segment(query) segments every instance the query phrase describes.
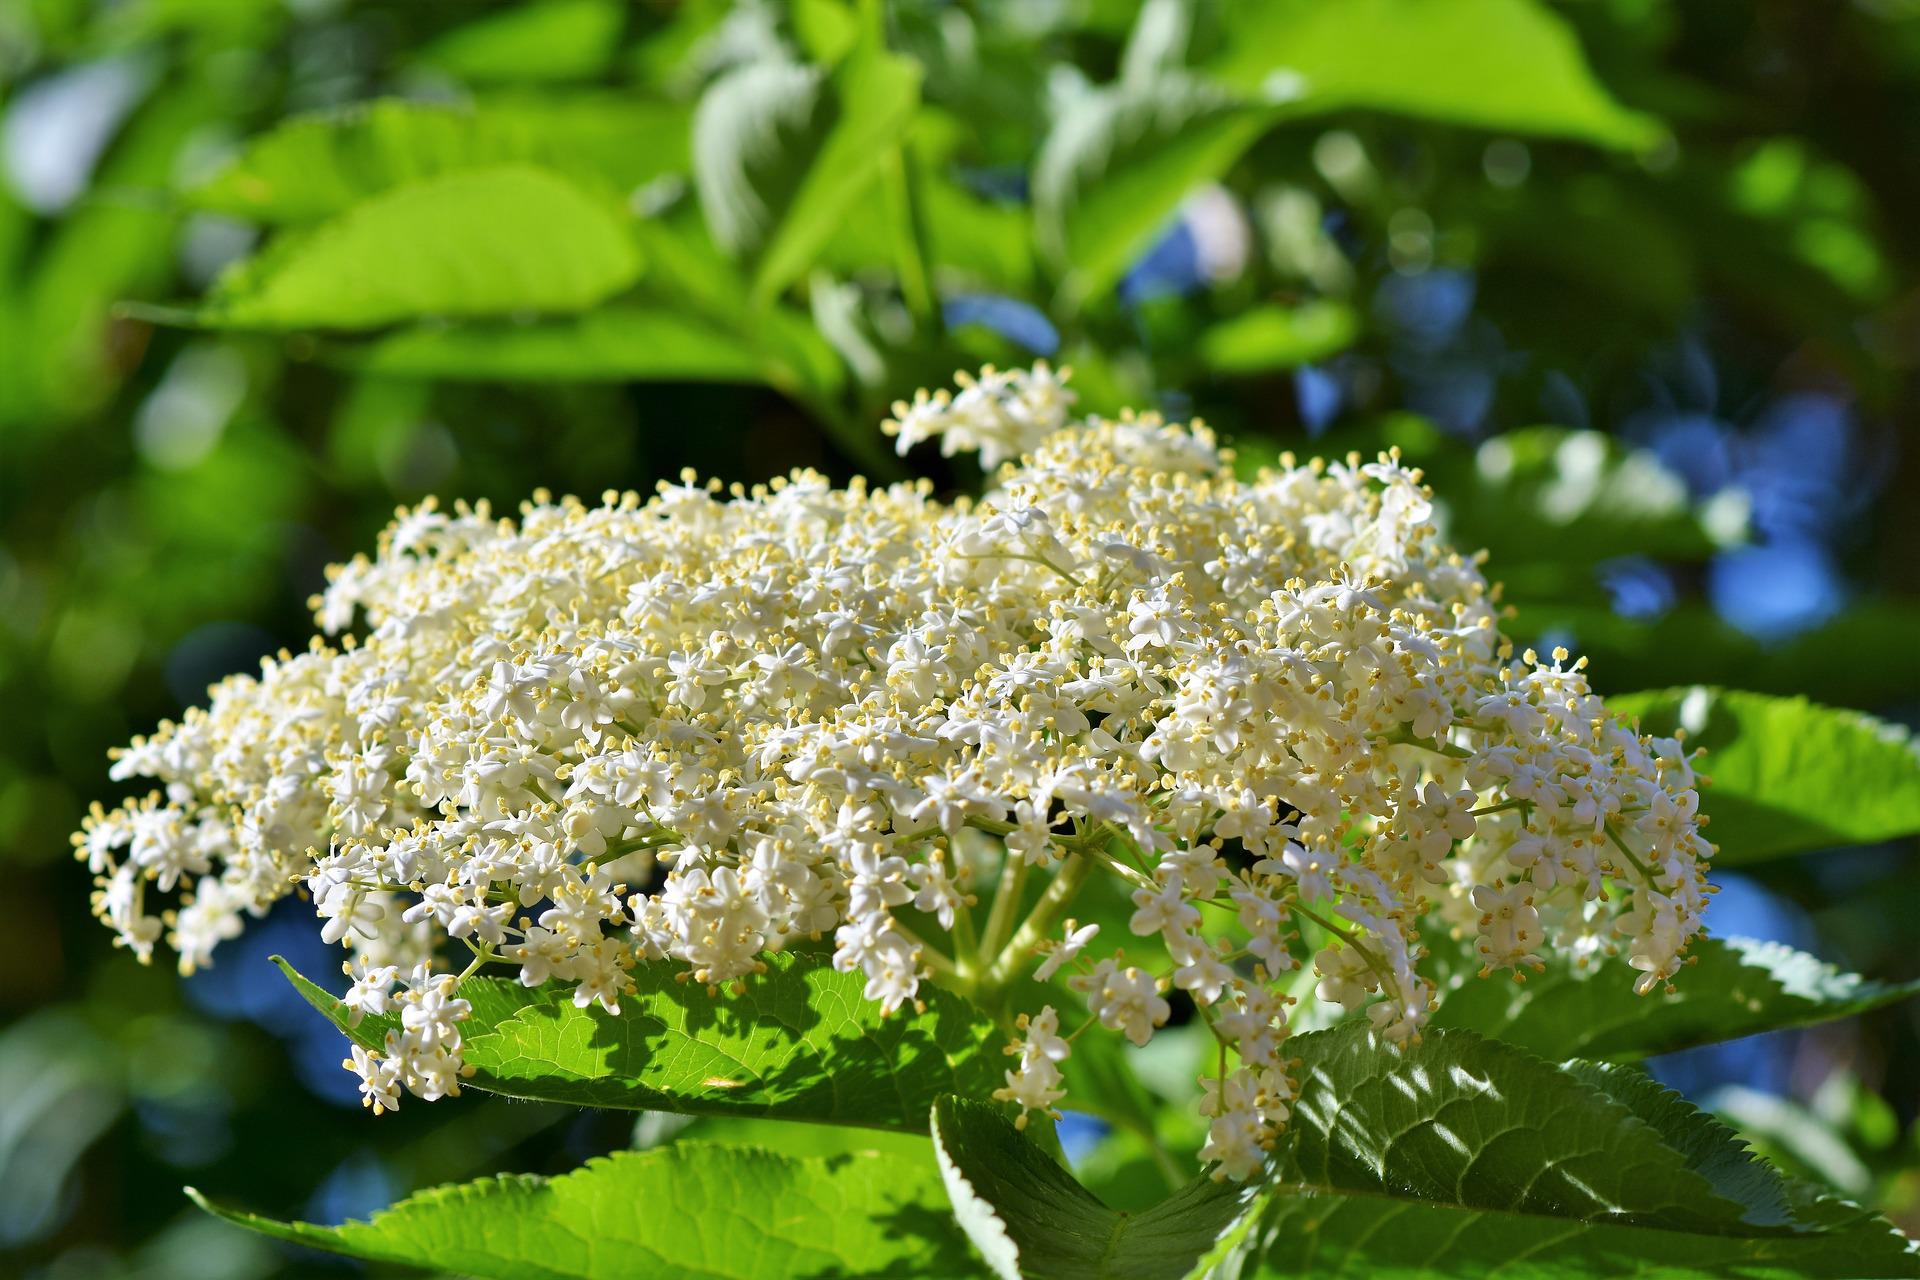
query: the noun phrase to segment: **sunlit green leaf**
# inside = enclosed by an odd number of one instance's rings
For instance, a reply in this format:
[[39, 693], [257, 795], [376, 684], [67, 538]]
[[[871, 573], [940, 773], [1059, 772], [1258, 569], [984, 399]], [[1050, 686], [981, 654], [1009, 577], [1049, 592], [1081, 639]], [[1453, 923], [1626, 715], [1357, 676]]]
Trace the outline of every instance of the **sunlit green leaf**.
[[1250, 374], [1290, 368], [1327, 358], [1349, 347], [1359, 336], [1360, 323], [1352, 308], [1337, 301], [1313, 301], [1294, 307], [1271, 305], [1251, 309], [1216, 324], [1199, 335], [1197, 350], [1204, 365], [1222, 374]]
[[1237, 89], [1326, 110], [1346, 108], [1372, 109], [1513, 133], [1561, 135], [1613, 147], [1643, 148], [1658, 140], [1662, 129], [1649, 117], [1622, 107], [1591, 74], [1570, 24], [1538, 0], [1348, 0], [1336, 5], [1307, 0], [1241, 0], [1223, 8], [1227, 31], [1213, 73]]
[[581, 80], [597, 76], [608, 68], [616, 51], [624, 17], [620, 0], [540, 0], [478, 17], [448, 31], [419, 52], [418, 62], [472, 83], [517, 82], [539, 83]]
[[1766, 1031], [1847, 1017], [1920, 993], [1920, 983], [1883, 984], [1841, 971], [1782, 943], [1708, 936], [1690, 945], [1691, 961], [1674, 980], [1675, 991], [1635, 995], [1631, 972], [1616, 964], [1582, 970], [1560, 959], [1520, 984], [1503, 975], [1476, 976], [1481, 963], [1470, 939], [1429, 938], [1431, 969], [1442, 990], [1433, 1025], [1469, 1029], [1544, 1055], [1604, 1058], [1637, 1058]]
[[615, 212], [550, 171], [514, 166], [448, 173], [379, 194], [312, 228], [284, 233], [257, 256], [231, 270], [220, 280], [196, 319], [214, 326], [283, 330], [309, 328], [361, 329], [430, 316], [467, 317], [581, 310], [630, 285], [640, 271], [640, 255]]
[[664, 173], [684, 172], [689, 164], [687, 137], [691, 112], [683, 105], [627, 97], [521, 98], [466, 105], [387, 99], [295, 118], [252, 140], [227, 166], [185, 194], [194, 207], [265, 222], [308, 222], [343, 211], [363, 199], [393, 187], [452, 171], [523, 162], [540, 165], [587, 185], [602, 185], [620, 197]]
[[1665, 735], [1685, 729], [1687, 746], [1707, 748], [1700, 770], [1712, 782], [1701, 791], [1701, 809], [1711, 820], [1705, 832], [1719, 848], [1716, 865], [1733, 865], [1830, 846], [1878, 842], [1920, 832], [1920, 750], [1909, 731], [1859, 712], [1820, 705], [1808, 701], [1705, 686], [1611, 696], [1608, 704], [1619, 713], [1638, 719], [1644, 732]]
[[376, 1262], [409, 1265], [493, 1280], [610, 1280], [614, 1278], [863, 1275], [966, 1276], [976, 1269], [963, 1240], [942, 1211], [938, 1173], [931, 1162], [871, 1151], [832, 1157], [796, 1158], [768, 1151], [682, 1141], [649, 1152], [617, 1152], [557, 1178], [509, 1175], [424, 1191], [364, 1220], [333, 1226], [279, 1221], [221, 1206], [190, 1190], [200, 1207], [231, 1223], [289, 1242]]
[[[743, 992], [709, 994], [670, 963], [643, 964], [632, 973], [638, 990], [621, 997], [619, 1015], [578, 1008], [553, 984], [530, 990], [509, 979], [471, 978], [460, 989], [474, 1010], [463, 1028], [466, 1061], [477, 1069], [471, 1086], [490, 1092], [590, 1106], [721, 1115], [754, 1115], [923, 1132], [932, 1100], [941, 1095], [985, 1096], [1002, 1082], [1004, 1036], [989, 1019], [958, 997], [934, 988], [923, 989], [926, 1010], [881, 1017], [878, 1004], [862, 998], [863, 976], [837, 972], [819, 956], [782, 953], [767, 957], [768, 972], [747, 980]], [[360, 1043], [379, 1048], [387, 1025], [374, 1017], [350, 1027], [338, 1002], [281, 962], [302, 996]]]

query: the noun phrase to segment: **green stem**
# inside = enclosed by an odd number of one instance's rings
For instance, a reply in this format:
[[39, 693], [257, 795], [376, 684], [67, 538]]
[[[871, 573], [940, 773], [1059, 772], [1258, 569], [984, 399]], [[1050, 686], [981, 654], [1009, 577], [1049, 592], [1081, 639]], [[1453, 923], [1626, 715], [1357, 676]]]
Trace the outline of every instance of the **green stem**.
[[983, 963], [996, 955], [1004, 943], [1019, 905], [1029, 868], [1025, 860], [1009, 851], [1007, 855], [979, 948], [978, 953]]
[[1021, 962], [1053, 928], [1055, 920], [1076, 895], [1097, 863], [1080, 852], [1069, 855], [1032, 911], [1008, 944], [999, 953], [982, 979], [981, 989], [987, 999], [996, 999], [1017, 974]]

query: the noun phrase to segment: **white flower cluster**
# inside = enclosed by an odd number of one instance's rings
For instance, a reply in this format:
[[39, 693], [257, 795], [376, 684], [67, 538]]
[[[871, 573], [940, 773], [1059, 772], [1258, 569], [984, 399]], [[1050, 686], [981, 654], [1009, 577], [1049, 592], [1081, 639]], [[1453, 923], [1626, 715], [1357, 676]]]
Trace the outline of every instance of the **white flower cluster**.
[[[1513, 657], [1477, 563], [1440, 545], [1420, 479], [1393, 460], [1283, 466], [1240, 480], [1208, 431], [1143, 419], [1069, 421], [1065, 380], [1042, 367], [969, 379], [960, 393], [896, 406], [896, 434], [1007, 459], [983, 500], [939, 503], [924, 484], [836, 489], [810, 472], [752, 490], [685, 483], [590, 505], [540, 496], [513, 522], [470, 507], [403, 510], [372, 557], [336, 569], [316, 609], [326, 632], [360, 631], [215, 686], [210, 705], [121, 753], [114, 775], [158, 778], [164, 790], [90, 820], [75, 841], [98, 878], [97, 911], [144, 958], [164, 932], [189, 969], [275, 900], [302, 886], [356, 968], [355, 1000], [379, 1008], [392, 970], [415, 970], [404, 1008], [423, 1034], [357, 1066], [376, 1105], [457, 1083], [457, 1000], [431, 967], [455, 952], [615, 1010], [635, 964], [669, 960], [712, 989], [753, 980], [765, 953], [831, 933], [834, 963], [890, 1011], [935, 980], [1001, 1011], [1016, 981], [1053, 982], [1058, 1001], [1023, 1016], [1003, 1096], [1036, 1111], [1059, 1102], [1070, 1043], [1095, 1022], [1143, 1045], [1182, 1006], [1206, 1022], [1221, 1050], [1206, 1087], [1207, 1157], [1234, 1178], [1253, 1171], [1288, 1113], [1289, 972], [1311, 963], [1320, 999], [1366, 1013], [1388, 1039], [1417, 1036], [1436, 995], [1418, 967], [1428, 913], [1475, 934], [1486, 971], [1538, 967], [1546, 956], [1624, 953], [1646, 991], [1676, 973], [1703, 909], [1705, 857], [1688, 754], [1612, 718], [1577, 664]], [[1062, 918], [1094, 888], [1129, 906], [1099, 927]], [[1085, 1022], [1063, 1036], [1060, 1011], [1077, 1003]]]

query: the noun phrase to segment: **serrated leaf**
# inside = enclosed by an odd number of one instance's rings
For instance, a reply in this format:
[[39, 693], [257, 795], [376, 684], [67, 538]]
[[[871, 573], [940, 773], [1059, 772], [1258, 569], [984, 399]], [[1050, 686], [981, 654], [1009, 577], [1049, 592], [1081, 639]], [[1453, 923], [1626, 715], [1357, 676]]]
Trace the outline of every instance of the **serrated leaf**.
[[285, 1241], [371, 1261], [416, 1266], [492, 1280], [615, 1280], [619, 1277], [762, 1277], [832, 1275], [966, 1276], [976, 1272], [963, 1240], [941, 1210], [939, 1177], [931, 1162], [872, 1152], [821, 1158], [795, 1158], [751, 1148], [732, 1148], [684, 1141], [646, 1152], [618, 1152], [558, 1178], [511, 1175], [427, 1190], [369, 1218], [335, 1227], [275, 1220], [217, 1205], [189, 1188], [197, 1205], [229, 1222]]
[[[1621, 1068], [1584, 1063], [1560, 1066], [1465, 1032], [1432, 1032], [1419, 1044], [1398, 1050], [1351, 1024], [1291, 1039], [1299, 1085], [1290, 1132], [1272, 1159], [1269, 1178], [1239, 1189], [1204, 1178], [1138, 1219], [1116, 1214], [1092, 1198], [990, 1106], [940, 1104], [934, 1133], [955, 1214], [1000, 1276], [1281, 1277], [1481, 1275], [1559, 1276], [1908, 1276], [1918, 1274], [1904, 1240], [1882, 1219], [1783, 1177], [1757, 1161], [1728, 1130], [1660, 1086]], [[1134, 1239], [1149, 1221], [1166, 1229]], [[1157, 1253], [1148, 1240], [1179, 1246]]]
[[1289, 1040], [1289, 1051], [1300, 1061], [1286, 1181], [1358, 1194], [1395, 1197], [1575, 1221], [1604, 1220], [1718, 1234], [1740, 1233], [1751, 1206], [1724, 1197], [1629, 1109], [1531, 1053], [1463, 1031], [1431, 1030], [1419, 1045], [1397, 1052], [1363, 1026], [1349, 1024], [1332, 1030], [1301, 1035]]
[[660, 175], [687, 171], [690, 111], [684, 105], [620, 96], [523, 99], [457, 104], [388, 99], [297, 117], [254, 139], [219, 172], [183, 193], [191, 207], [272, 223], [308, 222], [336, 214], [379, 192], [446, 172], [522, 162], [535, 164], [622, 196]]
[[693, 122], [694, 170], [702, 206], [716, 243], [735, 257], [753, 262], [753, 296], [765, 300], [805, 273], [838, 228], [840, 217], [866, 196], [888, 157], [896, 153], [918, 104], [920, 71], [912, 60], [866, 46], [856, 49], [829, 75], [817, 69], [776, 62], [750, 64], [720, 77], [701, 98]]
[[1696, 1280], [1710, 1276], [1737, 1276], [1744, 1280], [1848, 1280], [1920, 1276], [1920, 1269], [1903, 1239], [1883, 1220], [1866, 1216], [1850, 1229], [1814, 1234], [1750, 1237], [1714, 1235], [1603, 1222], [1581, 1223], [1522, 1213], [1304, 1189], [1269, 1198], [1233, 1251], [1208, 1274], [1215, 1280], [1330, 1280], [1335, 1277], [1363, 1277], [1369, 1280], [1427, 1280], [1435, 1276], [1498, 1276], [1519, 1280]]
[[1643, 732], [1665, 735], [1684, 728], [1687, 746], [1708, 749], [1699, 770], [1713, 782], [1701, 791], [1701, 810], [1712, 819], [1705, 833], [1719, 848], [1715, 865], [1736, 865], [1823, 847], [1878, 842], [1920, 832], [1920, 749], [1909, 731], [1856, 711], [1820, 705], [1801, 699], [1701, 686], [1608, 697], [1610, 708], [1639, 720]]
[[1655, 1131], [1724, 1197], [1747, 1206], [1746, 1220], [1760, 1226], [1788, 1226], [1796, 1216], [1784, 1178], [1758, 1158], [1728, 1127], [1640, 1071], [1611, 1064], [1577, 1060], [1563, 1064], [1561, 1070], [1619, 1102]]
[[1347, 0], [1335, 6], [1308, 0], [1243, 0], [1224, 7], [1225, 52], [1211, 67], [1216, 76], [1239, 90], [1290, 98], [1318, 110], [1369, 109], [1506, 132], [1563, 136], [1611, 147], [1639, 149], [1652, 145], [1663, 133], [1657, 121], [1619, 105], [1590, 72], [1571, 25], [1538, 0]]
[[1758, 1033], [1847, 1017], [1920, 994], [1920, 982], [1885, 984], [1848, 973], [1782, 943], [1736, 938], [1698, 938], [1688, 950], [1693, 962], [1676, 977], [1674, 992], [1637, 996], [1620, 971], [1606, 965], [1584, 971], [1558, 960], [1520, 984], [1504, 976], [1477, 977], [1480, 962], [1471, 941], [1432, 936], [1430, 964], [1442, 992], [1432, 1025], [1472, 1030], [1543, 1055], [1633, 1059]]
[[1219, 178], [1277, 117], [1274, 107], [1243, 101], [1197, 79], [1172, 73], [1085, 93], [1066, 105], [1043, 144], [1032, 173], [1036, 240], [1061, 271], [1060, 304], [1070, 311], [1112, 287], [1148, 240], [1170, 221], [1182, 200], [1196, 185]]
[[212, 326], [271, 330], [366, 329], [432, 316], [469, 318], [524, 313], [578, 311], [599, 303], [632, 283], [640, 270], [640, 255], [615, 211], [555, 174], [531, 167], [505, 166], [442, 175], [380, 193], [311, 228], [284, 233], [259, 254], [223, 275], [194, 319]]
[[[569, 993], [552, 983], [532, 990], [506, 979], [475, 976], [460, 986], [474, 1011], [462, 1026], [466, 1061], [477, 1069], [470, 1086], [499, 1094], [587, 1106], [717, 1115], [751, 1115], [923, 1132], [933, 1098], [950, 1093], [984, 1097], [1002, 1082], [1004, 1036], [987, 1017], [959, 997], [935, 988], [924, 989], [925, 1013], [903, 1010], [887, 1018], [862, 994], [863, 978], [836, 971], [819, 956], [789, 952], [767, 956], [768, 972], [746, 980], [743, 993], [710, 995], [697, 984], [677, 980], [682, 970], [669, 963], [644, 964], [632, 971], [637, 990], [621, 997], [619, 1015], [574, 1007]], [[358, 1043], [378, 1049], [391, 1019], [369, 1018], [352, 1027], [340, 1002], [279, 961], [302, 995]]]
[[1026, 1276], [1063, 1280], [1182, 1277], [1236, 1224], [1255, 1196], [1252, 1188], [1201, 1177], [1153, 1208], [1134, 1215], [1109, 1209], [1016, 1129], [1001, 1107], [959, 1098], [941, 1098], [934, 1106], [932, 1127], [942, 1176], [957, 1220], [996, 1275], [1008, 1280]]

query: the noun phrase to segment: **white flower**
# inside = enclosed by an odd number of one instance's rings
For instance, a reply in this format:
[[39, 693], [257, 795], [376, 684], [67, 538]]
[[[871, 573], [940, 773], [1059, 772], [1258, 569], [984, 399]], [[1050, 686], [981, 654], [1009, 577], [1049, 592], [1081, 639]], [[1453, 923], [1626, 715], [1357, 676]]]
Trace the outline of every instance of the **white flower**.
[[[899, 443], [979, 451], [990, 485], [977, 502], [941, 503], [926, 484], [836, 487], [810, 471], [728, 494], [689, 475], [653, 495], [531, 501], [508, 521], [481, 505], [403, 511], [373, 554], [333, 571], [316, 613], [323, 631], [360, 630], [220, 682], [200, 708], [116, 754], [112, 777], [152, 779], [152, 793], [86, 818], [74, 848], [94, 879], [94, 912], [143, 960], [164, 936], [188, 969], [291, 892], [309, 896], [324, 938], [357, 958], [349, 1009], [400, 1020], [384, 1051], [353, 1060], [371, 1107], [460, 1089], [464, 1006], [443, 968], [501, 966], [528, 987], [560, 982], [581, 1008], [618, 1010], [639, 964], [671, 966], [719, 999], [758, 980], [769, 952], [832, 935], [833, 964], [886, 1012], [912, 1006], [934, 982], [998, 1000], [1026, 978], [1066, 978], [1100, 1027], [1143, 1045], [1170, 1016], [1169, 991], [1190, 992], [1228, 1046], [1235, 1101], [1214, 1113], [1207, 1154], [1230, 1177], [1249, 1172], [1288, 1116], [1287, 1007], [1277, 983], [1307, 958], [1296, 917], [1339, 939], [1313, 957], [1321, 1000], [1366, 1014], [1387, 1039], [1410, 1041], [1430, 1017], [1435, 988], [1419, 971], [1423, 916], [1475, 935], [1487, 969], [1624, 954], [1647, 991], [1679, 974], [1707, 897], [1693, 762], [1680, 743], [1643, 738], [1608, 712], [1568, 654], [1512, 660], [1480, 565], [1440, 542], [1429, 493], [1398, 461], [1292, 464], [1239, 478], [1207, 431], [1146, 416], [1072, 421], [1062, 374], [1041, 367], [982, 373], [894, 410]], [[1043, 1112], [1061, 1098], [1056, 1018], [1030, 1018], [1007, 1096]], [[1124, 949], [1090, 967], [1069, 890], [1131, 896]]]
[[1100, 928], [1097, 923], [1080, 926], [1073, 920], [1069, 919], [1064, 926], [1065, 939], [1054, 944], [1034, 973], [1036, 981], [1047, 982], [1064, 966], [1072, 962], [1098, 933]]

